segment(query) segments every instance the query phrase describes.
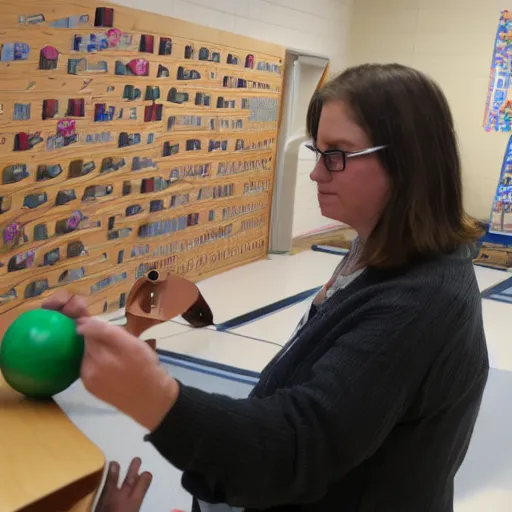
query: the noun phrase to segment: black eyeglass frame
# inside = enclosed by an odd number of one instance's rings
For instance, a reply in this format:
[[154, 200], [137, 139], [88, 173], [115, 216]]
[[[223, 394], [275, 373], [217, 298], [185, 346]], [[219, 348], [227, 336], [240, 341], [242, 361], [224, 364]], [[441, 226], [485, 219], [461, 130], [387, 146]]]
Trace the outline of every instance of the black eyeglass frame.
[[[341, 172], [346, 169], [347, 159], [372, 154], [388, 147], [387, 145], [376, 146], [358, 151], [347, 151], [335, 149], [331, 150], [321, 151], [313, 145], [306, 145], [306, 147], [317, 155], [317, 159], [323, 158], [324, 164], [329, 172]], [[342, 168], [338, 169], [332, 169], [333, 165], [329, 164], [330, 158], [328, 157], [341, 155]]]

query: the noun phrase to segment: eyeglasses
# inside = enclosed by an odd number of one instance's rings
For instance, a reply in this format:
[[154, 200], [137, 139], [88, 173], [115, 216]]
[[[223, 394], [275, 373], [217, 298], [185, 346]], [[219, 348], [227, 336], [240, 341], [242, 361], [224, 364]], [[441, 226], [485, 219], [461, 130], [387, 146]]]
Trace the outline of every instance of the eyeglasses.
[[335, 149], [333, 150], [322, 151], [312, 145], [306, 145], [307, 148], [316, 154], [317, 158], [317, 162], [322, 158], [327, 169], [331, 172], [339, 172], [345, 170], [347, 161], [348, 158], [352, 158], [371, 154], [379, 151], [387, 147], [386, 145], [378, 146], [366, 149], [360, 151], [350, 152]]

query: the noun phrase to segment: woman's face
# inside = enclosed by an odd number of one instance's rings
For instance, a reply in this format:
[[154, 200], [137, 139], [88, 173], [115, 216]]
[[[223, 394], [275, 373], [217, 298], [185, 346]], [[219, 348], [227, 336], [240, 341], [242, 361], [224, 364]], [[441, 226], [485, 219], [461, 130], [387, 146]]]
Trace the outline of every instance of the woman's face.
[[[317, 183], [319, 205], [323, 216], [347, 224], [357, 231], [362, 238], [368, 237], [375, 226], [388, 200], [391, 184], [388, 174], [378, 159], [377, 153], [347, 159], [346, 170], [338, 172], [329, 172], [325, 166], [323, 157], [321, 158], [310, 175], [311, 179]], [[350, 152], [369, 148], [373, 145], [363, 130], [351, 119], [350, 111], [342, 101], [330, 101], [324, 105], [321, 115], [316, 146], [320, 150], [339, 149]]]

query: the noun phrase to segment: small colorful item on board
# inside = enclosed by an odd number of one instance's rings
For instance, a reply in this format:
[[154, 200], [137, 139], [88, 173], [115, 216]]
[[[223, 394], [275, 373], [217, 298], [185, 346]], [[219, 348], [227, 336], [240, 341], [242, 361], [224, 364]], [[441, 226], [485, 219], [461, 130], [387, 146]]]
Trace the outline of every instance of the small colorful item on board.
[[112, 28], [104, 32], [100, 33], [80, 34], [75, 34], [73, 40], [73, 50], [77, 52], [88, 53], [97, 52], [107, 50], [132, 51], [138, 51], [139, 47], [132, 35], [127, 33], [122, 33], [118, 28]]
[[68, 59], [68, 74], [77, 75], [92, 73], [108, 73], [108, 66], [107, 62], [103, 61], [99, 61], [95, 63], [88, 63], [88, 61], [85, 57], [80, 59]]
[[144, 59], [134, 59], [129, 62], [126, 67], [133, 75], [138, 76], [149, 76], [149, 62]]
[[159, 55], [164, 55], [168, 56], [172, 54], [173, 45], [172, 38], [165, 37], [161, 37], [160, 40], [159, 51]]
[[42, 115], [41, 113], [42, 120], [54, 119], [58, 115], [59, 111], [59, 101], [55, 99], [44, 99], [42, 105]]
[[144, 59], [134, 59], [126, 64], [119, 60], [115, 64], [115, 74], [122, 76], [149, 76], [149, 62]]
[[33, 265], [35, 257], [35, 251], [26, 251], [28, 252], [17, 254], [15, 257], [16, 264], [23, 268], [29, 268]]
[[119, 148], [133, 146], [141, 143], [141, 134], [137, 133], [130, 134], [126, 132], [123, 132], [119, 134], [118, 145]]
[[31, 116], [31, 105], [30, 103], [26, 104], [16, 103], [14, 105], [13, 120], [16, 121], [20, 121], [29, 120]]
[[46, 46], [40, 50], [40, 54], [39, 69], [44, 70], [52, 70], [57, 68], [59, 56], [59, 51], [55, 48], [51, 46]]
[[73, 41], [73, 50], [77, 52], [84, 52], [88, 53], [101, 51], [106, 50], [109, 46], [107, 35], [104, 33], [100, 33], [98, 34], [91, 34], [75, 35]]
[[25, 252], [19, 253], [9, 259], [8, 266], [8, 272], [15, 272], [26, 269], [31, 268], [34, 263], [35, 257], [35, 253], [36, 252], [32, 251]]
[[15, 42], [13, 43], [7, 43], [3, 44], [2, 49], [0, 56], [0, 60], [4, 62], [26, 60], [28, 59], [30, 52], [30, 48], [27, 43], [19, 42]]
[[159, 99], [160, 99], [160, 88], [157, 86], [148, 86], [146, 87], [145, 100], [148, 101], [155, 101]]
[[59, 19], [49, 23], [52, 28], [58, 28], [67, 29], [76, 27], [82, 25], [87, 25], [89, 22], [89, 15], [79, 15], [77, 16], [73, 16], [65, 18]]
[[157, 78], [166, 78], [170, 77], [170, 73], [169, 68], [166, 67], [162, 65], [159, 65], [157, 73]]
[[82, 221], [83, 217], [82, 213], [79, 211], [75, 211], [66, 221], [66, 227], [69, 231], [73, 231], [77, 229], [78, 228], [81, 221]]
[[25, 16], [23, 15], [19, 16], [18, 20], [19, 24], [28, 25], [36, 25], [44, 22], [46, 17], [42, 14], [38, 14], [36, 15], [29, 15]]
[[141, 98], [142, 94], [140, 89], [136, 88], [132, 85], [126, 85], [124, 88], [123, 95], [123, 99], [130, 100], [128, 101], [133, 101], [138, 99]]
[[20, 222], [16, 222], [10, 224], [5, 227], [3, 234], [3, 238], [4, 244], [10, 244], [18, 239], [22, 232], [22, 226]]
[[37, 171], [36, 177], [36, 181], [44, 181], [52, 179], [58, 176], [63, 172], [62, 168], [60, 164], [56, 164], [50, 165], [43, 164], [38, 166]]
[[94, 113], [94, 122], [109, 122], [113, 121], [116, 109], [115, 106], [108, 106], [104, 103], [99, 104], [95, 104]]
[[66, 115], [70, 117], [85, 117], [85, 99], [81, 98], [72, 98], [68, 100], [68, 107]]
[[154, 36], [145, 34], [143, 34], [140, 39], [139, 50], [140, 52], [147, 53], [153, 53], [154, 51]]
[[76, 121], [71, 119], [62, 119], [57, 124], [57, 132], [64, 137], [71, 137], [76, 135]]
[[30, 173], [28, 172], [26, 164], [16, 164], [5, 167], [3, 171], [2, 182], [4, 184], [8, 184], [17, 183], [29, 177]]
[[43, 141], [40, 132], [31, 133], [21, 132], [16, 134], [14, 140], [14, 144], [13, 151], [26, 151], [30, 150]]
[[78, 142], [79, 138], [76, 132], [76, 121], [72, 119], [61, 119], [57, 124], [57, 135], [48, 137], [46, 147], [47, 151], [50, 151], [63, 148], [68, 146], [71, 144]]
[[102, 7], [96, 9], [95, 17], [95, 21], [94, 25], [97, 27], [113, 27], [114, 21], [114, 8], [108, 8]]
[[199, 80], [201, 79], [201, 75], [197, 70], [191, 69], [186, 69], [182, 66], [179, 66], [177, 72], [177, 79], [180, 80]]
[[47, 202], [48, 200], [48, 196], [46, 192], [39, 192], [27, 195], [24, 199], [23, 204], [23, 208], [34, 209]]
[[102, 132], [100, 133], [94, 133], [92, 134], [90, 133], [85, 136], [85, 141], [84, 139], [85, 144], [103, 144], [112, 142], [114, 140], [113, 136], [111, 132]]

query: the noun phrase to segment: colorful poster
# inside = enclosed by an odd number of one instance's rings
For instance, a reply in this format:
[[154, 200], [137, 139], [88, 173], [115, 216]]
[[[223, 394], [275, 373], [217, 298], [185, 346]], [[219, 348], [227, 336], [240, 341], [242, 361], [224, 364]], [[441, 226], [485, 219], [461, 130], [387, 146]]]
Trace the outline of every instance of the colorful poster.
[[512, 235], [512, 136], [508, 143], [503, 162], [496, 194], [493, 202], [493, 206], [491, 214], [490, 227], [490, 232], [499, 234]]
[[484, 122], [485, 131], [512, 132], [512, 93], [511, 88], [512, 84], [511, 80], [512, 76], [512, 13], [508, 11], [503, 11], [500, 18], [499, 25], [495, 41], [494, 50], [491, 67], [491, 71], [488, 96], [487, 98]]

